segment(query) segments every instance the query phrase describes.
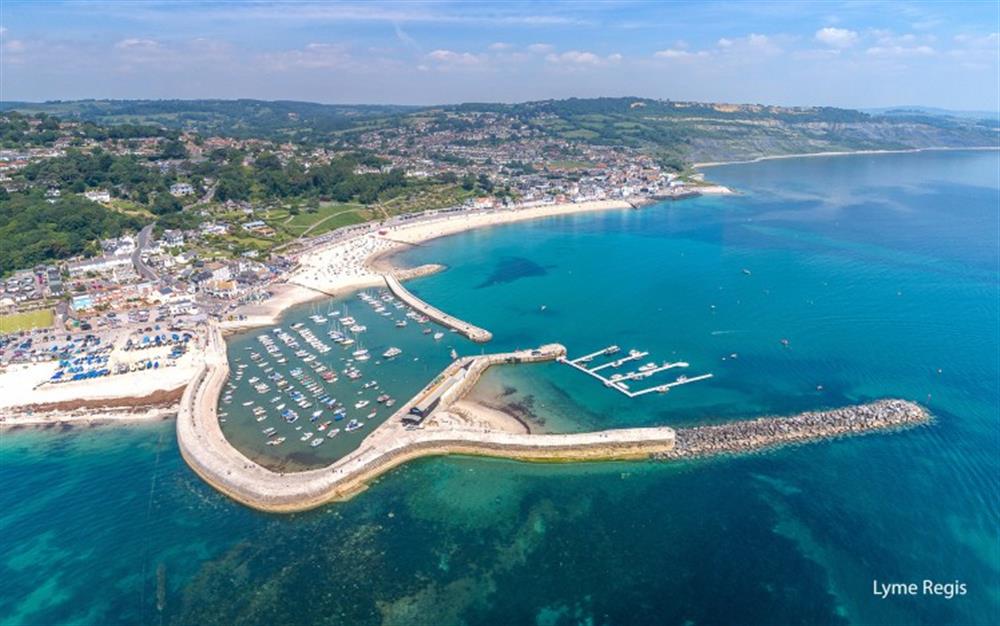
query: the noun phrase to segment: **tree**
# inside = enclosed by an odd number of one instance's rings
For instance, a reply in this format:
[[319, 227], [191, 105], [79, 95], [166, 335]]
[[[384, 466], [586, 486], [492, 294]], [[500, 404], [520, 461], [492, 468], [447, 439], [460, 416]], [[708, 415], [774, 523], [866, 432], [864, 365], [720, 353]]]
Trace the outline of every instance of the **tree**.
[[166, 142], [161, 154], [161, 158], [166, 159], [186, 159], [189, 155], [185, 146], [179, 139]]
[[178, 199], [168, 193], [161, 192], [156, 195], [151, 211], [157, 215], [165, 215], [180, 212], [183, 208]]
[[476, 180], [472, 173], [468, 173], [463, 175], [461, 181], [461, 187], [467, 191], [471, 191], [475, 188]]

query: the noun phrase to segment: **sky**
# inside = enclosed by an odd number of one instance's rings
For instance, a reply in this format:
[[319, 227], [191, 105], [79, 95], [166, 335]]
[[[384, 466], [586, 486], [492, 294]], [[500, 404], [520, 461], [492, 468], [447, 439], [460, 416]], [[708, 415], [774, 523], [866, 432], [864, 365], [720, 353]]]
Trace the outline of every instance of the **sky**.
[[93, 98], [244, 98], [298, 100], [333, 103], [438, 104], [461, 102], [513, 102], [571, 97], [628, 96], [700, 101], [837, 106], [856, 108], [919, 105], [953, 109], [997, 111], [1000, 101], [1000, 1], [963, 2], [646, 2], [615, 0], [599, 2], [254, 2], [1, 0], [0, 5], [0, 99], [29, 101]]

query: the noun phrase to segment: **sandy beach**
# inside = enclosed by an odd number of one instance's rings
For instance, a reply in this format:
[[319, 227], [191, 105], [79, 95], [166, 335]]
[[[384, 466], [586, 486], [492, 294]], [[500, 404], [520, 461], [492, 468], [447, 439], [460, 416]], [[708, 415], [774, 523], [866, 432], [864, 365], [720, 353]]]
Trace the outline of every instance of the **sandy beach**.
[[392, 256], [412, 245], [473, 229], [584, 212], [629, 209], [633, 206], [624, 200], [605, 200], [588, 202], [557, 204], [473, 214], [445, 214], [438, 218], [387, 227], [377, 232], [365, 233], [302, 253], [298, 260], [299, 265], [287, 278], [286, 282], [272, 285], [272, 297], [263, 302], [244, 306], [234, 311], [234, 317], [220, 323], [220, 327], [226, 334], [276, 324], [284, 311], [293, 306], [321, 298], [340, 296], [355, 290], [386, 285], [382, 274], [392, 271], [401, 281], [443, 270], [444, 266], [433, 264], [412, 268], [399, 268], [392, 263]]
[[49, 380], [58, 367], [57, 361], [11, 365], [0, 376], [0, 428], [12, 425], [98, 421], [139, 421], [159, 418], [146, 409], [176, 406], [182, 392], [204, 363], [204, 337], [199, 332], [189, 343], [187, 352], [173, 362], [166, 358], [171, 346], [134, 351], [124, 351], [118, 346], [111, 354], [112, 367], [156, 360], [164, 364], [158, 368], [111, 375], [95, 379], [55, 383]]

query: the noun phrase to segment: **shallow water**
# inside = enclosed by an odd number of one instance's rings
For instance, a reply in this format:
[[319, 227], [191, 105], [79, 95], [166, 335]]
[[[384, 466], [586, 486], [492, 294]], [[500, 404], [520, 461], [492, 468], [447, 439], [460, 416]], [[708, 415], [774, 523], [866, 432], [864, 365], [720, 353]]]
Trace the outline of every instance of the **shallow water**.
[[[489, 351], [560, 341], [576, 356], [612, 343], [651, 351], [650, 360], [687, 360], [692, 373], [713, 372], [715, 379], [631, 400], [560, 364], [494, 369], [475, 392], [480, 401], [517, 404], [550, 431], [644, 424], [685, 424], [811, 409], [894, 395], [923, 402], [935, 413], [935, 423], [910, 431], [813, 444], [744, 457], [672, 464], [626, 463], [556, 466], [461, 458], [421, 460], [398, 469], [352, 501], [293, 516], [263, 515], [233, 504], [204, 485], [179, 459], [170, 424], [79, 431], [6, 434], [0, 447], [0, 524], [5, 540], [0, 547], [0, 622], [13, 624], [90, 623], [398, 623], [402, 624], [843, 623], [1000, 623], [998, 367], [998, 204], [1000, 161], [996, 153], [958, 152], [802, 159], [712, 169], [710, 177], [745, 192], [735, 198], [706, 198], [626, 211], [558, 218], [464, 233], [409, 252], [407, 262], [443, 262], [448, 271], [410, 283], [413, 290], [439, 307], [495, 333]], [[872, 582], [919, 582], [925, 578], [967, 583], [965, 596], [877, 599]], [[404, 354], [426, 360], [428, 371], [397, 384], [419, 387], [448, 356], [416, 335]], [[164, 607], [157, 609], [157, 570], [162, 564]]]

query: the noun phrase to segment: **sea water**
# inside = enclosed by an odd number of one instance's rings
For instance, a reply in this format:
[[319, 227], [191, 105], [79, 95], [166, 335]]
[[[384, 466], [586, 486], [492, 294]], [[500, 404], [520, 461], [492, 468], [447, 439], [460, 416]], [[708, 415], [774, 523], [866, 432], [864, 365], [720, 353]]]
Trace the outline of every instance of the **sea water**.
[[[615, 463], [554, 466], [468, 458], [427, 459], [402, 466], [350, 501], [291, 516], [259, 514], [231, 502], [202, 483], [178, 457], [172, 424], [6, 433], [0, 447], [0, 578], [0, 622], [13, 624], [446, 623], [622, 624], [627, 623], [1000, 623], [998, 360], [1000, 317], [998, 301], [998, 155], [994, 152], [942, 152], [785, 160], [710, 169], [709, 176], [741, 193], [618, 211], [562, 217], [459, 234], [407, 252], [404, 263], [443, 262], [448, 270], [410, 283], [411, 289], [442, 309], [494, 332], [488, 351], [561, 342], [574, 357], [613, 343], [650, 352], [648, 360], [689, 362], [688, 374], [711, 372], [715, 378], [631, 400], [558, 363], [491, 369], [472, 395], [478, 401], [514, 409], [537, 430], [557, 432], [653, 424], [680, 426], [837, 406], [888, 396], [920, 401], [935, 415], [932, 424], [908, 431], [817, 443], [751, 455], [680, 463]], [[879, 597], [874, 583], [918, 583], [966, 583], [966, 595]], [[417, 335], [407, 339], [404, 355], [443, 363], [442, 347]], [[419, 388], [432, 373], [418, 370], [413, 378], [386, 384]], [[288, 314], [289, 323], [312, 312], [308, 305]], [[449, 338], [463, 354], [481, 349]]]

